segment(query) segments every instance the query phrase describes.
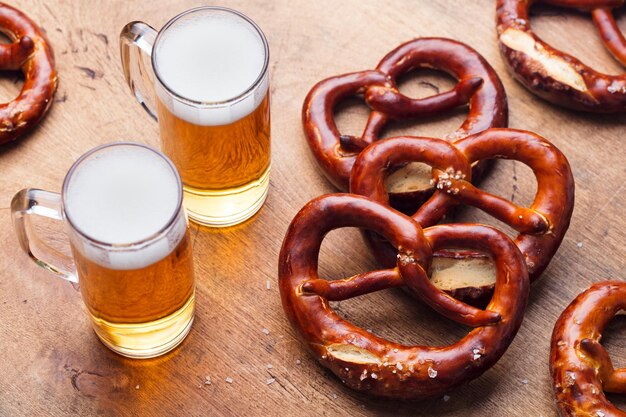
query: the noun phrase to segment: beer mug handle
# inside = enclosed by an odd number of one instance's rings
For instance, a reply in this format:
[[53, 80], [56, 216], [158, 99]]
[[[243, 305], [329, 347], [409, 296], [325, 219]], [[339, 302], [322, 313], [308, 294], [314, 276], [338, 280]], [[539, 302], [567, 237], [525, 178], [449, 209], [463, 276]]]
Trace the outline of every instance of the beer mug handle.
[[23, 189], [14, 196], [11, 203], [12, 220], [22, 249], [31, 257], [36, 264], [60, 277], [77, 285], [78, 281], [76, 272], [69, 272], [48, 262], [41, 259], [38, 254], [43, 253], [56, 259], [62, 265], [73, 265], [72, 259], [68, 256], [61, 253], [44, 242], [40, 237], [36, 236], [30, 223], [30, 216], [35, 215], [61, 221], [63, 220], [60, 194], [50, 192], [37, 189]]
[[128, 24], [122, 29], [120, 36], [120, 47], [121, 59], [125, 78], [136, 99], [148, 113], [152, 117], [157, 120], [155, 101], [155, 95], [153, 79], [151, 77], [152, 71], [151, 58], [153, 45], [156, 39], [157, 31], [153, 28], [145, 23], [136, 21]]

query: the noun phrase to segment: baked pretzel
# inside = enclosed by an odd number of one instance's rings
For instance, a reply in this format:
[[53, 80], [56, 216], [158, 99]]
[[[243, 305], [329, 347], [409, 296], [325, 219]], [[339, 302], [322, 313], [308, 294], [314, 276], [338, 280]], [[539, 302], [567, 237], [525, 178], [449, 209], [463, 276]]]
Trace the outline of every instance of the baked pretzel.
[[[439, 396], [462, 383], [478, 377], [497, 362], [512, 341], [521, 323], [528, 298], [529, 287], [527, 270], [521, 254], [511, 240], [496, 229], [479, 225], [441, 225], [422, 230], [419, 224], [404, 214], [363, 197], [347, 194], [330, 194], [313, 200], [298, 213], [290, 225], [284, 240], [279, 259], [279, 283], [284, 309], [291, 323], [316, 358], [352, 388], [377, 396], [390, 398], [417, 399]], [[440, 313], [457, 322], [473, 327], [468, 335], [453, 345], [440, 347], [406, 346], [380, 338], [339, 317], [330, 307], [329, 301], [346, 299], [384, 289], [407, 285], [417, 296]], [[344, 227], [356, 227], [369, 229], [381, 234], [399, 250], [394, 268], [368, 272], [340, 280], [329, 281], [318, 278], [317, 261], [322, 240], [329, 231]], [[455, 299], [434, 287], [426, 275], [432, 252], [451, 247], [465, 247], [486, 252], [494, 258], [497, 271], [495, 295], [485, 310], [477, 309]]]
[[[544, 271], [560, 244], [569, 225], [574, 203], [574, 180], [566, 157], [553, 145], [544, 138], [529, 132], [510, 129], [490, 129], [459, 140], [452, 144], [440, 139], [413, 137], [401, 137], [385, 139], [371, 145], [358, 156], [352, 171], [350, 189], [352, 193], [362, 195], [388, 206], [389, 198], [383, 183], [388, 167], [396, 164], [417, 161], [433, 166], [433, 182], [437, 191], [411, 216], [423, 227], [431, 226], [441, 221], [449, 209], [459, 203], [475, 206], [510, 226], [519, 232], [515, 242], [525, 259], [532, 282]], [[485, 192], [472, 185], [470, 165], [478, 161], [493, 158], [517, 160], [529, 166], [537, 178], [537, 195], [529, 208], [521, 207], [505, 199]], [[387, 268], [395, 263], [396, 250], [377, 235], [366, 231], [364, 235], [377, 260]], [[469, 286], [447, 289], [450, 294], [473, 304], [480, 304], [491, 297], [493, 288], [493, 284], [479, 287]], [[467, 259], [468, 253], [445, 252], [438, 255]]]
[[21, 70], [25, 78], [23, 87], [18, 97], [9, 103], [0, 104], [0, 145], [13, 141], [32, 128], [41, 120], [51, 105], [57, 84], [57, 75], [54, 65], [54, 60], [52, 51], [45, 36], [39, 27], [24, 14], [15, 8], [0, 2], [0, 31], [11, 39], [13, 43], [0, 45], [0, 70]]
[[[357, 155], [368, 145], [378, 140], [384, 125], [393, 120], [418, 119], [438, 114], [469, 103], [469, 113], [462, 126], [446, 138], [452, 141], [492, 127], [506, 127], [508, 123], [508, 111], [505, 91], [496, 73], [480, 54], [466, 45], [449, 39], [437, 38], [419, 38], [399, 46], [382, 59], [375, 70], [362, 71], [328, 78], [315, 85], [308, 94], [304, 102], [302, 115], [305, 134], [312, 152], [326, 176], [339, 190], [347, 190], [351, 170]], [[426, 98], [412, 99], [399, 92], [397, 85], [397, 78], [415, 68], [433, 68], [445, 72], [458, 79], [458, 84], [450, 91]], [[342, 135], [335, 124], [333, 112], [337, 104], [345, 98], [363, 94], [366, 103], [371, 110], [364, 132], [360, 137]], [[432, 192], [430, 188], [426, 190], [404, 190], [393, 195], [401, 199], [410, 199], [419, 206], [417, 199], [425, 200]], [[479, 174], [480, 166], [475, 166], [475, 179]]]
[[536, 2], [591, 11], [594, 22], [605, 45], [617, 60], [626, 66], [626, 40], [618, 28], [611, 10], [624, 4], [624, 0], [497, 0], [497, 27], [500, 49], [509, 67], [517, 79], [526, 87], [536, 95], [555, 104], [574, 109], [592, 112], [626, 112], [626, 75], [613, 76], [597, 72], [574, 57], [556, 49], [547, 44], [531, 31], [529, 9]]
[[610, 321], [618, 314], [623, 314], [626, 310], [626, 283], [615, 281], [605, 281], [593, 285], [574, 300], [561, 315], [556, 324], [552, 336], [550, 360], [550, 370], [560, 416], [569, 417], [587, 416], [610, 417], [625, 417], [626, 413], [613, 406], [605, 397], [604, 392], [626, 394], [626, 368], [614, 369], [608, 353], [600, 343], [602, 333]]

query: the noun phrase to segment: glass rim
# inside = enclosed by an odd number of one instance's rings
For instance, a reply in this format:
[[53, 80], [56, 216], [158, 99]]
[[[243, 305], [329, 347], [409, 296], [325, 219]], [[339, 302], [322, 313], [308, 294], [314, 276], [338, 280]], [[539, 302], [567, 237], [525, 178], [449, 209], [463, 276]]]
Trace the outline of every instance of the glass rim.
[[[207, 108], [224, 107], [233, 104], [242, 100], [254, 93], [257, 87], [261, 85], [267, 74], [269, 66], [269, 45], [264, 33], [261, 29], [254, 21], [244, 14], [236, 10], [230, 8], [219, 6], [201, 6], [184, 11], [170, 19], [159, 31], [152, 47], [151, 64], [156, 78], [160, 85], [171, 95], [176, 99], [184, 103], [197, 107]], [[239, 17], [246, 21], [258, 34], [262, 41], [264, 50], [264, 63], [258, 76], [252, 84], [239, 94], [225, 100], [217, 101], [201, 101], [188, 98], [183, 96], [176, 92], [164, 81], [159, 73], [158, 67], [156, 63], [157, 47], [163, 33], [176, 22], [182, 18], [190, 14], [208, 10], [213, 10], [230, 13]]]
[[[100, 145], [93, 148], [82, 155], [74, 162], [66, 174], [63, 182], [61, 194], [62, 210], [63, 216], [73, 230], [77, 232], [80, 236], [96, 246], [107, 248], [114, 251], [131, 250], [137, 247], [142, 247], [159, 239], [166, 234], [182, 212], [183, 190], [182, 181], [177, 169], [171, 160], [160, 151], [148, 145], [135, 142], [125, 141], [120, 141]], [[158, 230], [145, 238], [133, 242], [125, 243], [110, 243], [95, 239], [75, 224], [71, 217], [67, 212], [65, 199], [71, 178], [81, 164], [87, 159], [97, 153], [106, 149], [123, 146], [129, 146], [142, 148], [157, 155], [167, 163], [175, 177], [177, 181], [178, 191], [178, 196], [175, 210], [165, 224]]]

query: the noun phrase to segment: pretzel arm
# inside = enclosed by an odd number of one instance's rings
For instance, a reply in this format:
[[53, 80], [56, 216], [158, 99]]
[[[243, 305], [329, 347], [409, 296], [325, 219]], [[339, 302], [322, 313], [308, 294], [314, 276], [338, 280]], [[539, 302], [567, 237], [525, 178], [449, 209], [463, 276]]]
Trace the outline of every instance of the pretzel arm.
[[365, 95], [365, 100], [368, 105], [374, 109], [381, 112], [392, 115], [394, 119], [399, 119], [421, 117], [427, 117], [447, 111], [468, 103], [470, 98], [483, 83], [483, 79], [476, 77], [461, 80], [449, 91], [425, 98], [417, 99], [410, 98], [400, 93], [396, 87], [377, 85], [367, 88]]
[[602, 381], [604, 390], [608, 392], [617, 393], [626, 393], [626, 368], [622, 368], [614, 369], [609, 355], [605, 348], [596, 340], [585, 338], [580, 341], [580, 349], [585, 356], [594, 363], [594, 365], [599, 371], [599, 375]]
[[613, 16], [611, 9], [603, 7], [592, 10], [592, 14], [594, 23], [597, 28], [603, 42], [607, 48], [616, 59], [624, 65], [626, 65], [626, 39], [620, 30]]
[[389, 288], [398, 287], [404, 285], [402, 278], [399, 273], [397, 268], [383, 270], [371, 271], [344, 279], [331, 281], [320, 279], [309, 280], [302, 284], [302, 290], [304, 294], [313, 294], [326, 298], [330, 301], [341, 301]]
[[16, 70], [20, 69], [27, 59], [30, 57], [34, 50], [34, 41], [29, 37], [24, 35], [20, 40], [10, 44], [0, 45], [0, 68], [11, 70]]
[[519, 232], [529, 234], [544, 234], [550, 230], [550, 223], [542, 214], [534, 210], [519, 206], [505, 199], [483, 191], [477, 188], [470, 183], [464, 180], [446, 179], [442, 180], [440, 179], [438, 183], [437, 188], [445, 190], [463, 203], [479, 208], [494, 217], [506, 223]]
[[613, 371], [608, 377], [608, 379], [604, 381], [603, 386], [604, 390], [608, 392], [623, 394], [626, 394], [626, 368], [618, 368]]

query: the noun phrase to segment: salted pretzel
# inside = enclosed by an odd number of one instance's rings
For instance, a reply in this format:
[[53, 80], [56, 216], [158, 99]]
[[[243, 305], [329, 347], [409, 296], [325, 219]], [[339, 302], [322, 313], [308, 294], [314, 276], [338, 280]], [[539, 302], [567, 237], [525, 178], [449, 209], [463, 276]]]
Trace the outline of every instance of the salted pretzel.
[[[553, 145], [544, 138], [529, 132], [510, 129], [490, 129], [459, 140], [452, 144], [440, 139], [413, 137], [401, 137], [385, 139], [371, 145], [360, 154], [355, 162], [351, 177], [350, 189], [352, 193], [362, 195], [388, 206], [389, 199], [384, 180], [388, 167], [395, 164], [418, 161], [433, 167], [433, 182], [437, 191], [411, 216], [423, 227], [431, 226], [441, 221], [450, 208], [459, 203], [474, 206], [512, 227], [519, 233], [515, 242], [525, 259], [532, 282], [544, 271], [560, 244], [569, 225], [574, 203], [574, 180], [566, 157]], [[495, 158], [521, 161], [532, 169], [537, 179], [537, 195], [529, 208], [521, 207], [503, 198], [487, 193], [472, 185], [470, 165], [477, 161]], [[450, 283], [441, 287], [455, 297], [474, 304], [480, 304], [488, 300], [492, 293], [494, 277], [486, 277], [487, 282], [480, 286]], [[365, 231], [364, 235], [376, 259], [388, 268], [395, 263], [396, 250], [377, 234]], [[467, 252], [445, 252], [438, 255], [470, 262], [475, 255]]]
[[18, 97], [9, 103], [0, 104], [0, 145], [13, 141], [32, 128], [42, 119], [52, 103], [57, 84], [57, 75], [54, 65], [54, 60], [52, 51], [45, 36], [37, 25], [24, 14], [12, 7], [0, 2], [0, 31], [11, 39], [12, 44], [0, 45], [0, 70], [21, 70], [25, 78], [23, 87]]
[[556, 323], [552, 337], [550, 359], [550, 371], [558, 408], [562, 417], [592, 416], [605, 417], [626, 417], [626, 413], [613, 406], [607, 399], [603, 392], [626, 394], [626, 368], [615, 369], [607, 352], [600, 342], [604, 330], [610, 321], [618, 314], [623, 314], [626, 310], [626, 282], [606, 281], [594, 284], [574, 300], [561, 315]]
[[[508, 123], [508, 111], [505, 91], [496, 73], [480, 54], [466, 45], [449, 39], [439, 38], [419, 38], [401, 45], [382, 59], [376, 69], [346, 74], [325, 79], [314, 86], [305, 98], [302, 114], [304, 130], [311, 150], [327, 178], [340, 190], [347, 191], [351, 169], [358, 154], [368, 145], [378, 140], [385, 125], [390, 121], [422, 118], [440, 114], [462, 105], [469, 104], [469, 113], [463, 124], [446, 138], [452, 141], [492, 127], [506, 127]], [[399, 92], [396, 82], [400, 76], [416, 68], [430, 68], [440, 70], [456, 78], [458, 82], [452, 90], [426, 98], [412, 99]], [[362, 94], [371, 111], [364, 132], [360, 137], [341, 135], [334, 120], [333, 110], [343, 99]], [[416, 199], [425, 200], [433, 190], [410, 183], [408, 187], [400, 187], [393, 195], [401, 200], [408, 198], [419, 205]], [[477, 165], [473, 176], [478, 176], [482, 167]]]
[[[315, 357], [350, 387], [379, 397], [410, 399], [420, 399], [439, 396], [457, 386], [479, 376], [496, 363], [510, 344], [521, 324], [529, 292], [528, 274], [523, 258], [513, 242], [501, 232], [486, 226], [468, 224], [458, 225], [441, 225], [422, 230], [419, 224], [404, 214], [363, 197], [349, 194], [330, 194], [312, 200], [296, 216], [289, 227], [282, 246], [279, 261], [279, 283], [284, 309], [292, 325]], [[473, 327], [469, 334], [455, 344], [440, 347], [406, 346], [378, 337], [338, 316], [330, 307], [329, 301], [339, 301], [384, 289], [407, 285], [417, 296], [441, 314], [457, 322]], [[322, 240], [329, 231], [344, 227], [366, 228], [382, 235], [399, 251], [394, 268], [368, 272], [344, 279], [329, 281], [318, 278], [317, 261]], [[465, 247], [486, 252], [495, 260], [497, 275], [494, 296], [485, 310], [475, 308], [453, 298], [433, 286], [426, 274], [433, 252], [450, 247]]]
[[497, 0], [497, 28], [501, 52], [510, 69], [521, 83], [535, 94], [553, 103], [569, 108], [591, 112], [626, 112], [626, 75], [607, 75], [594, 70], [574, 57], [556, 49], [547, 44], [531, 31], [529, 10], [532, 5], [540, 2], [553, 5], [578, 9], [591, 12], [595, 24], [606, 47], [620, 63], [626, 66], [626, 40], [617, 25], [612, 13], [612, 9], [623, 5], [625, 0]]

